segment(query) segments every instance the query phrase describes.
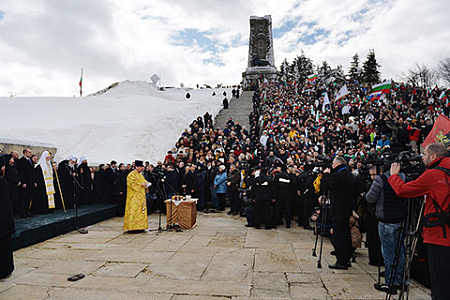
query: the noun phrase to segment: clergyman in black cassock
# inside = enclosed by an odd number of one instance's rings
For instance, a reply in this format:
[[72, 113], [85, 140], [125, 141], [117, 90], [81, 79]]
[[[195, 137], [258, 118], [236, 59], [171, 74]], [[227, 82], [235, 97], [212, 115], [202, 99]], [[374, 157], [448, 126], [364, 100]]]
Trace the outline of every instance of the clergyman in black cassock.
[[13, 257], [11, 236], [15, 231], [14, 221], [9, 193], [9, 187], [7, 181], [2, 177], [0, 177], [0, 279], [5, 277], [9, 275], [13, 272], [14, 268], [14, 264]]

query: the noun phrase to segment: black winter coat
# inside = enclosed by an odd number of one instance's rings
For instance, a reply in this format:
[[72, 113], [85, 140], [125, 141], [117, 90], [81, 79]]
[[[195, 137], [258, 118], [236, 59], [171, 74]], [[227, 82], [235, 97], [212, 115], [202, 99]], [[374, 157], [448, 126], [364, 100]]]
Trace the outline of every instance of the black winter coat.
[[271, 199], [275, 199], [275, 187], [273, 182], [272, 179], [265, 175], [261, 175], [254, 179], [251, 189], [252, 196], [255, 201], [260, 201], [258, 200], [265, 201], [270, 201]]
[[205, 191], [206, 185], [206, 170], [204, 169], [200, 169], [202, 170], [197, 170], [195, 176], [196, 174], [196, 189], [198, 193], [202, 193]]
[[232, 194], [237, 193], [238, 191], [239, 186], [241, 177], [240, 176], [240, 172], [237, 170], [235, 170], [235, 171], [229, 174], [227, 179], [227, 183], [230, 182], [231, 184], [229, 187], [227, 184], [227, 190]]
[[287, 199], [285, 198], [293, 199], [295, 195], [296, 187], [295, 179], [285, 172], [284, 173], [283, 171], [276, 174], [274, 179], [276, 194], [276, 198], [279, 199]]
[[341, 165], [331, 170], [331, 174], [324, 174], [321, 181], [322, 188], [330, 193], [331, 203], [331, 214], [332, 220], [348, 220], [352, 212], [354, 205], [354, 191], [355, 189], [353, 176], [346, 166]]
[[28, 189], [32, 188], [34, 185], [34, 165], [29, 162], [25, 157], [23, 157], [17, 161], [17, 167], [21, 180], [20, 180], [22, 184], [26, 184]]
[[[73, 208], [73, 194], [74, 188], [72, 176], [74, 169], [69, 166], [69, 160], [64, 160], [59, 163], [57, 172], [59, 177], [61, 192], [63, 196], [66, 210], [67, 209]], [[61, 209], [63, 208], [62, 203], [57, 203], [57, 208]]]
[[196, 177], [194, 173], [190, 171], [188, 171], [188, 172], [184, 174], [184, 176], [182, 180], [182, 191], [183, 189], [186, 195], [195, 195], [196, 191], [195, 192], [196, 186]]
[[20, 181], [20, 176], [17, 169], [16, 163], [15, 163], [12, 165], [11, 165], [7, 163], [5, 167], [5, 179], [12, 185], [17, 186]]
[[115, 189], [115, 184], [116, 174], [112, 168], [112, 167], [105, 169], [105, 195], [108, 197], [114, 195]]
[[13, 216], [10, 197], [9, 196], [9, 189], [7, 181], [2, 177], [0, 177], [0, 239], [5, 238], [12, 235], [15, 231], [14, 221]]
[[178, 175], [177, 171], [173, 170], [174, 171], [166, 171], [165, 187], [167, 194], [177, 194], [178, 192]]
[[118, 195], [122, 192], [123, 194], [121, 195], [126, 195], [127, 189], [127, 177], [124, 171], [119, 171], [121, 170], [117, 171], [116, 176], [115, 183], [116, 181], [115, 190], [115, 194]]

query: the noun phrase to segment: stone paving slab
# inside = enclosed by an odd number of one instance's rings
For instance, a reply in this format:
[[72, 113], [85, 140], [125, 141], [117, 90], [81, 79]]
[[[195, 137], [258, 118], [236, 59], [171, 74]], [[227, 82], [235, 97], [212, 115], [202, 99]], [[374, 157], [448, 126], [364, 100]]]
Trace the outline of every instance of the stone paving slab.
[[263, 272], [256, 272], [253, 277], [253, 286], [257, 289], [261, 290], [266, 289], [276, 290], [278, 291], [289, 292], [289, 287], [285, 273]]
[[202, 296], [184, 295], [175, 295], [169, 300], [218, 300], [233, 299], [228, 297], [210, 296]]
[[214, 256], [201, 278], [202, 281], [218, 280], [221, 281], [247, 282], [251, 281], [252, 276], [254, 253], [254, 249], [242, 249], [231, 254], [229, 253], [219, 253]]
[[102, 262], [94, 261], [85, 261], [81, 263], [78, 261], [52, 260], [47, 263], [38, 269], [40, 273], [50, 274], [54, 274], [67, 275], [66, 277], [70, 277], [70, 275], [82, 273], [87, 274], [91, 273], [104, 266], [106, 262], [100, 261]]
[[148, 266], [147, 268], [151, 273], [167, 278], [181, 280], [200, 280], [201, 276], [203, 275], [213, 256], [213, 254], [201, 253], [195, 253], [177, 252], [170, 260], [163, 264], [153, 265]]
[[143, 263], [156, 264], [165, 263], [173, 256], [175, 252], [148, 252], [131, 250], [131, 251], [126, 248], [122, 250], [117, 250], [103, 251], [92, 255], [85, 258], [85, 260], [90, 261], [96, 261], [125, 262]]
[[146, 293], [135, 291], [131, 292], [127, 292], [114, 290], [109, 291], [99, 290], [93, 290], [73, 288], [68, 288], [63, 291], [57, 292], [47, 300], [70, 300], [79, 299], [112, 300], [126, 300], [130, 299], [135, 300], [169, 300], [173, 299], [173, 294], [155, 293]]
[[[333, 248], [328, 238], [323, 240], [322, 268], [317, 268], [318, 257], [311, 256], [315, 238], [313, 233], [297, 226], [287, 229], [281, 226], [275, 230], [260, 230], [244, 227], [245, 220], [236, 216], [229, 216], [224, 213], [199, 214], [197, 226], [193, 229], [180, 232], [162, 232], [154, 231], [131, 235], [122, 231], [123, 218], [114, 218], [89, 227], [89, 234], [83, 235], [73, 232], [14, 252], [16, 270], [11, 276], [0, 281], [0, 300], [31, 299], [138, 299], [186, 300], [221, 299], [246, 300], [251, 299], [375, 299], [384, 299], [386, 295], [372, 288], [377, 279], [377, 268], [368, 264], [367, 249], [357, 249], [356, 262], [346, 271], [329, 269], [327, 265], [335, 262], [335, 257], [329, 253]], [[429, 299], [429, 291], [412, 282], [410, 299]], [[87, 277], [75, 282], [66, 281], [68, 277], [82, 272]], [[152, 215], [149, 220], [150, 228], [158, 228], [158, 215]]]
[[91, 273], [96, 276], [117, 277], [129, 277], [134, 278], [148, 266], [148, 264], [136, 263], [113, 262], [109, 262], [98, 268], [96, 271]]
[[291, 249], [260, 249], [256, 249], [255, 266], [255, 271], [261, 272], [265, 271], [272, 272], [300, 272], [300, 267], [298, 263], [297, 259], [294, 253]]
[[225, 297], [240, 296], [249, 296], [250, 292], [250, 285], [243, 283], [221, 281], [209, 281], [202, 285], [199, 281], [193, 280], [178, 280], [155, 278], [153, 278], [139, 289], [140, 291], [154, 293], [160, 293], [169, 291], [175, 294], [200, 295], [207, 296], [221, 296]]
[[297, 285], [291, 285], [290, 288], [290, 294], [292, 299], [313, 300], [319, 300], [332, 299], [327, 290], [324, 286], [323, 284], [299, 284]]
[[24, 285], [15, 285], [10, 288], [4, 292], [0, 293], [0, 299], [5, 300], [21, 300], [42, 299], [49, 299], [53, 295], [57, 294], [57, 290], [47, 287], [42, 286]]
[[67, 280], [67, 276], [60, 274], [52, 274], [40, 273], [38, 268], [37, 269], [18, 277], [15, 282], [18, 284], [29, 285], [34, 285], [46, 287], [68, 287], [74, 284], [72, 282]]

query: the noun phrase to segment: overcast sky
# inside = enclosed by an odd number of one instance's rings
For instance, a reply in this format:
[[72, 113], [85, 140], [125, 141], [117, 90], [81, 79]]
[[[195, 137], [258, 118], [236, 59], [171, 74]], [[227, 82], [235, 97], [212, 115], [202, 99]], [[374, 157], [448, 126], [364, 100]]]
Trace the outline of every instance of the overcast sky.
[[218, 83], [238, 84], [247, 65], [249, 29], [249, 19], [251, 15], [262, 16], [271, 14], [273, 23], [275, 63], [278, 68], [285, 57], [290, 61], [303, 50], [318, 65], [325, 59], [334, 67], [340, 63], [346, 72], [352, 57], [357, 52], [363, 61], [371, 47], [375, 49], [376, 57], [381, 66], [382, 77], [400, 79], [402, 74], [416, 62], [435, 67], [438, 61], [450, 55], [450, 25], [448, 15], [450, 11], [450, 0], [342, 0], [266, 1], [248, 0], [244, 1], [234, 0], [223, 1], [205, 0], [136, 0], [132, 1], [116, 0], [3, 0], [0, 4], [0, 96], [72, 96], [79, 93], [80, 69], [84, 68], [84, 94], [95, 92], [115, 82], [129, 79], [150, 81], [150, 77], [156, 73], [162, 78], [161, 84], [179, 86], [181, 82], [188, 86], [206, 83], [214, 86]]

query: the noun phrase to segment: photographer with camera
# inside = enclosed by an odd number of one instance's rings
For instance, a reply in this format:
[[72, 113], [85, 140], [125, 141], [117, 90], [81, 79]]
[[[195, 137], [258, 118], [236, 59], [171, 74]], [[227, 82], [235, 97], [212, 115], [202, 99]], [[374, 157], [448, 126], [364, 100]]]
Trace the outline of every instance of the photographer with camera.
[[391, 175], [388, 181], [392, 188], [399, 197], [410, 198], [425, 196], [425, 200], [423, 238], [428, 250], [428, 263], [430, 274], [432, 294], [435, 300], [450, 299], [450, 285], [448, 284], [450, 277], [450, 229], [449, 224], [450, 186], [449, 182], [450, 174], [450, 158], [444, 144], [440, 143], [432, 143], [426, 146], [423, 158], [423, 162], [427, 167], [426, 171], [417, 179], [407, 183], [404, 182], [398, 174], [401, 167], [399, 163], [392, 163], [390, 171]]
[[331, 212], [330, 210], [333, 232], [333, 236], [332, 243], [335, 249], [336, 256], [337, 260], [335, 264], [329, 266], [329, 268], [334, 269], [347, 270], [350, 265], [350, 260], [353, 251], [349, 223], [349, 219], [352, 214], [352, 210], [354, 206], [354, 182], [352, 174], [347, 168], [345, 159], [342, 157], [335, 157], [330, 168], [325, 168], [321, 183], [323, 189], [329, 192], [331, 200]]
[[[405, 218], [406, 202], [397, 196], [387, 181], [391, 175], [389, 169], [389, 165], [384, 165], [382, 174], [375, 177], [375, 179], [366, 197], [367, 203], [376, 203], [376, 209], [375, 214], [378, 220], [378, 226], [382, 253], [385, 266], [385, 284], [375, 283], [374, 285], [375, 289], [386, 292], [390, 294], [396, 294], [396, 288], [403, 286], [403, 274], [405, 263], [405, 248], [404, 241], [405, 235], [403, 231], [402, 224]], [[405, 175], [401, 172], [399, 175], [402, 180], [405, 180]], [[396, 252], [399, 248], [399, 253]]]
[[272, 229], [270, 216], [271, 210], [271, 203], [275, 202], [275, 187], [273, 182], [271, 178], [267, 174], [267, 170], [258, 166], [255, 172], [255, 178], [252, 184], [251, 190], [253, 201], [255, 204], [255, 228], [259, 230], [262, 223], [265, 225], [265, 229], [268, 230]]

